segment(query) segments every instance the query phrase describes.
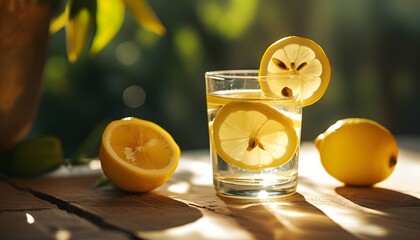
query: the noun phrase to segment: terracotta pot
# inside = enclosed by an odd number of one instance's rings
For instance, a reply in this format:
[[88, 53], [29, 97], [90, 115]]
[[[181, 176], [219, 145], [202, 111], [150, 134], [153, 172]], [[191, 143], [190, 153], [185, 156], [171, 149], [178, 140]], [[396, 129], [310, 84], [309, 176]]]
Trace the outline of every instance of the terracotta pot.
[[48, 32], [51, 10], [51, 5], [49, 1], [13, 0], [0, 0], [0, 152], [5, 151], [27, 136], [30, 130], [38, 109], [42, 86], [43, 70], [47, 52]]

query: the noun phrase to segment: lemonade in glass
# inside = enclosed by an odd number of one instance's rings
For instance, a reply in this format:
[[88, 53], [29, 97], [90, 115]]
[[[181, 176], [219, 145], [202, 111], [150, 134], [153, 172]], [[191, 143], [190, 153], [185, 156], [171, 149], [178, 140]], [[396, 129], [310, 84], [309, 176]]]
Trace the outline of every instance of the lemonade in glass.
[[298, 179], [298, 165], [302, 118], [302, 108], [318, 101], [325, 91], [328, 85], [330, 76], [330, 65], [323, 50], [315, 43], [308, 39], [297, 37], [288, 37], [280, 40], [271, 45], [264, 53], [259, 70], [244, 70], [210, 71], [205, 74], [207, 107], [210, 149], [213, 171], [213, 181], [217, 194], [242, 198], [264, 198], [286, 196], [292, 194], [296, 191]]
[[266, 97], [260, 89], [260, 82], [270, 80], [265, 76], [258, 76], [258, 70], [238, 70], [236, 71], [218, 71], [206, 73], [207, 89], [207, 105], [211, 156], [213, 167], [213, 177], [215, 188], [219, 194], [240, 197], [270, 197], [290, 194], [295, 192], [297, 184], [299, 148], [302, 114], [302, 105], [297, 95], [278, 97]]

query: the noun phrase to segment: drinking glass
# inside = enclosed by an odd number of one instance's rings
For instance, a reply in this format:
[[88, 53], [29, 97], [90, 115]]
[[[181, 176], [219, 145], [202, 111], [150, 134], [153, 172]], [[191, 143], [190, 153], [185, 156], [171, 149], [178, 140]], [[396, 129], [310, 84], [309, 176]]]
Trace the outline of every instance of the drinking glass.
[[[278, 81], [277, 86], [280, 86], [282, 79], [275, 76], [258, 76], [258, 70], [228, 70], [224, 71], [213, 71], [205, 73], [207, 106], [210, 149], [210, 155], [212, 163], [213, 173], [213, 183], [218, 195], [228, 196], [242, 198], [266, 198], [286, 196], [295, 193], [298, 180], [298, 165], [302, 115], [302, 104], [299, 98], [298, 90], [294, 92], [285, 85], [282, 90], [287, 94], [276, 96], [268, 95], [260, 88], [269, 81]], [[217, 153], [215, 138], [213, 136], [214, 128], [213, 123], [219, 112], [224, 106], [233, 102], [242, 102], [261, 103], [271, 108], [280, 113], [291, 122], [297, 137], [297, 147], [292, 157], [282, 165], [261, 169], [245, 169], [237, 165], [230, 164]], [[263, 106], [256, 104], [254, 107]]]

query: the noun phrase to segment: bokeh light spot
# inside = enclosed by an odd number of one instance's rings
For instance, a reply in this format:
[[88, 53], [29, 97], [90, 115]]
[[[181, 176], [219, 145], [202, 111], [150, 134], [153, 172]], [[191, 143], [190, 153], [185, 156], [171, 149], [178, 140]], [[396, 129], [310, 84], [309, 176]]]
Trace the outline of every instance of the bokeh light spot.
[[127, 41], [120, 43], [117, 47], [115, 53], [117, 60], [121, 63], [125, 65], [131, 65], [135, 63], [139, 60], [140, 56], [140, 49], [138, 45], [135, 42], [131, 41]]
[[133, 108], [137, 108], [141, 106], [145, 102], [146, 98], [146, 93], [143, 88], [137, 85], [133, 85], [129, 87], [128, 87], [123, 91], [122, 98], [124, 102], [128, 107]]

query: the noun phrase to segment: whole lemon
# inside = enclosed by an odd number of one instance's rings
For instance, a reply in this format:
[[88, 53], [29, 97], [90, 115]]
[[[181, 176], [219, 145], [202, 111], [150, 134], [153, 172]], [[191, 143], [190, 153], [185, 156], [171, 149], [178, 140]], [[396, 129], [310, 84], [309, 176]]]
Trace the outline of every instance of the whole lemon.
[[338, 180], [348, 185], [363, 186], [370, 186], [386, 179], [393, 171], [397, 162], [398, 150], [397, 142], [391, 132], [378, 123], [372, 120], [360, 118], [348, 118], [337, 121], [315, 139], [315, 144], [320, 154], [320, 158], [323, 166], [329, 174]]

